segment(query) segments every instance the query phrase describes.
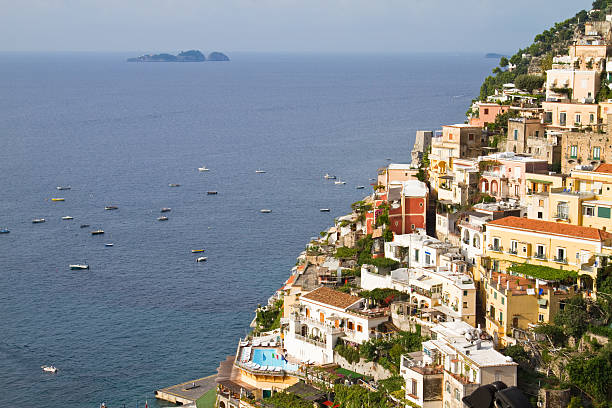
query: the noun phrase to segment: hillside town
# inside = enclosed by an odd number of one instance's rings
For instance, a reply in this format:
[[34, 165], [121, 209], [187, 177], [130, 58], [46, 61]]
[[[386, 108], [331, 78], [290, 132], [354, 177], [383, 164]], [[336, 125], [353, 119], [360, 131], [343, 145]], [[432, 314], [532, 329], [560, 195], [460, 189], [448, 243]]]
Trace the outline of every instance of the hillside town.
[[517, 387], [533, 407], [604, 406], [611, 400], [612, 273], [612, 98], [612, 15], [593, 10], [586, 17], [558, 27], [556, 33], [571, 31], [564, 48], [547, 47], [549, 58], [522, 53], [502, 59], [489, 83], [508, 76], [516, 80], [485, 89], [469, 109], [465, 123], [442, 125], [440, 130], [418, 130], [412, 153], [404, 163], [390, 163], [378, 171], [370, 194], [352, 205], [352, 212], [335, 220], [335, 224], [308, 243], [287, 279], [266, 304], [258, 307], [250, 335], [237, 341], [235, 353], [218, 366], [216, 406], [222, 408], [253, 407], [383, 407], [460, 408], [478, 387], [501, 381], [508, 387]]

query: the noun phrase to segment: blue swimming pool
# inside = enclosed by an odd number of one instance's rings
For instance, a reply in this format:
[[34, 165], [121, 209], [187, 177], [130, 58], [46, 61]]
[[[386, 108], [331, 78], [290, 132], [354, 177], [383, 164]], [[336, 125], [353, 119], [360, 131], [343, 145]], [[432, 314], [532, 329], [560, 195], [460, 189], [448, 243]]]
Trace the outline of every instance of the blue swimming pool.
[[276, 349], [254, 349], [252, 352], [251, 361], [262, 366], [267, 366], [280, 367], [287, 371], [297, 371], [298, 367], [296, 364], [292, 364], [282, 359]]

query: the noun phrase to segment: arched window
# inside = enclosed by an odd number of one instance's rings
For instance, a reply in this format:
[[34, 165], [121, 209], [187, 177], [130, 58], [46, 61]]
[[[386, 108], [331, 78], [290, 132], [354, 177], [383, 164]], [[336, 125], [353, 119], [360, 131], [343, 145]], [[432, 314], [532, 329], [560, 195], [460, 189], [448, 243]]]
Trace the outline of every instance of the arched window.
[[454, 397], [456, 400], [460, 400], [460, 392], [458, 388], [455, 388], [454, 391]]
[[451, 386], [449, 381], [446, 381], [445, 384], [445, 388], [446, 392], [450, 394], [451, 392]]
[[474, 234], [473, 241], [473, 247], [477, 248], [478, 250], [480, 247], [480, 239], [478, 234]]

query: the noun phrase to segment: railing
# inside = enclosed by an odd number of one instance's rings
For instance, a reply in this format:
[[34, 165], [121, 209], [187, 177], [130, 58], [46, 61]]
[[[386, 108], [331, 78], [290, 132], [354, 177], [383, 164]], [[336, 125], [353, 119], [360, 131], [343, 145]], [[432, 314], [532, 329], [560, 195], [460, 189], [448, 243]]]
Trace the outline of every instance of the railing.
[[569, 215], [567, 214], [562, 213], [558, 213], [554, 215], [553, 218], [563, 220], [569, 220]]
[[543, 260], [547, 260], [546, 255], [544, 254], [534, 253], [533, 258]]
[[325, 348], [327, 347], [326, 343], [318, 340], [308, 338], [299, 334], [295, 333], [294, 335], [296, 339], [312, 344], [319, 347]]
[[517, 255], [518, 255], [518, 253], [517, 249], [511, 249], [507, 251], [508, 254]]
[[489, 249], [490, 251], [497, 252], [503, 252], [503, 247], [490, 246]]
[[555, 257], [553, 260], [554, 262], [559, 263], [567, 264], [567, 259], [565, 258], [561, 258]]

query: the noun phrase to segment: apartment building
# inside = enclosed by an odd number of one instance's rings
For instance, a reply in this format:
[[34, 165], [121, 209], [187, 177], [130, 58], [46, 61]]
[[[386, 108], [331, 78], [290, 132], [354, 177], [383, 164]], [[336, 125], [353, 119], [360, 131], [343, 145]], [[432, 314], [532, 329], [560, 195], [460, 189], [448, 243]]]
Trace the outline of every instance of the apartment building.
[[612, 161], [612, 141], [607, 133], [589, 132], [564, 132], [561, 137], [562, 152], [561, 163], [561, 173], [568, 174], [575, 169], [582, 169], [582, 166], [591, 166], [595, 167], [607, 161]]
[[548, 162], [544, 160], [535, 159], [529, 156], [519, 155], [512, 152], [503, 152], [479, 157], [479, 161], [484, 170], [481, 174], [480, 185], [480, 191], [490, 195], [499, 200], [510, 198], [519, 200], [526, 195], [527, 188], [526, 174], [547, 174], [548, 170]]
[[392, 181], [388, 186], [388, 190], [387, 201], [389, 205], [389, 228], [395, 234], [404, 234], [412, 232], [418, 229], [426, 229], [429, 190], [426, 184], [417, 180], [409, 180], [407, 181]]

